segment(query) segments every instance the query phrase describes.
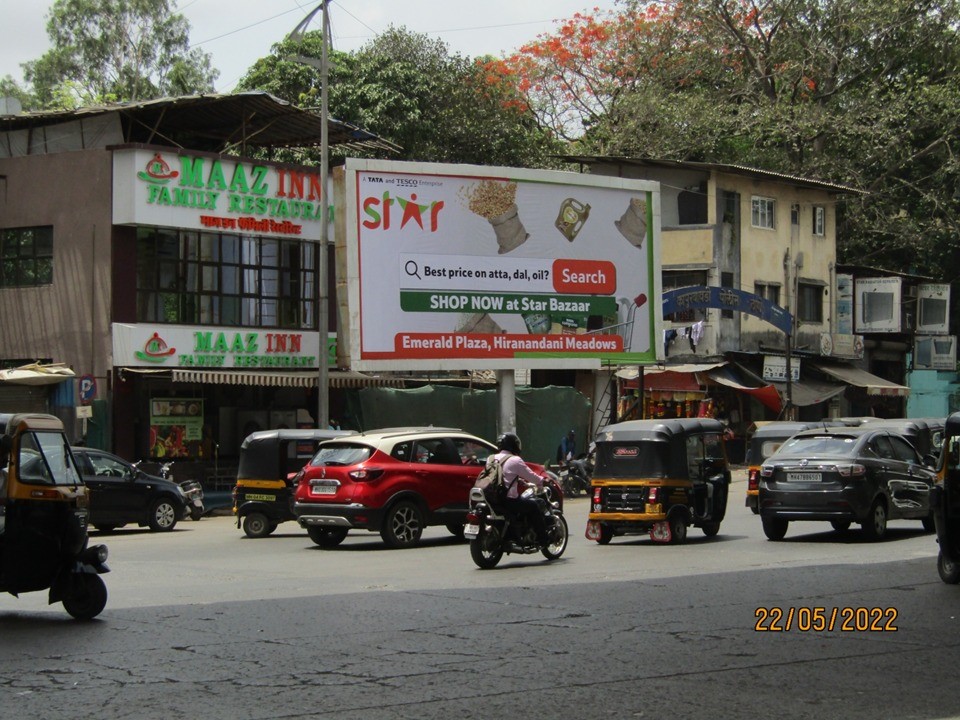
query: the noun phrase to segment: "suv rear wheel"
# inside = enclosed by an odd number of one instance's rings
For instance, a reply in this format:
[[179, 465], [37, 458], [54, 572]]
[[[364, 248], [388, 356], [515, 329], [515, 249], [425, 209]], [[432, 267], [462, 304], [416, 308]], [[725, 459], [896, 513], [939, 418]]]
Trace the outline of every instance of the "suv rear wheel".
[[414, 546], [418, 543], [422, 534], [424, 523], [423, 514], [417, 504], [407, 499], [394, 504], [387, 513], [381, 531], [381, 537], [388, 546], [395, 548], [402, 548]]

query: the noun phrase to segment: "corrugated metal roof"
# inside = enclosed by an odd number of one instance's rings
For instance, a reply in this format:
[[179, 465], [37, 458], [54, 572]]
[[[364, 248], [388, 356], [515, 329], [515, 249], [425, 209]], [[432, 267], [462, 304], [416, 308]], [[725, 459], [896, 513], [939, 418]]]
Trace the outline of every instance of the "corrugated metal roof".
[[[233, 94], [198, 95], [87, 107], [69, 111], [28, 112], [15, 115], [0, 115], [0, 131], [12, 131], [43, 127], [91, 116], [118, 113], [123, 121], [124, 143], [171, 144], [179, 147], [219, 153], [235, 148], [254, 147], [278, 148], [320, 146], [322, 123], [319, 114], [301, 108], [265, 92], [252, 91]], [[329, 144], [360, 150], [395, 151], [399, 149], [395, 144], [350, 124], [331, 118], [328, 122]]]
[[560, 158], [568, 162], [585, 164], [618, 163], [629, 165], [663, 168], [727, 173], [786, 183], [797, 186], [820, 189], [843, 194], [868, 195], [866, 191], [847, 186], [829, 182], [734, 164], [663, 160], [648, 158], [633, 158], [621, 156], [583, 155], [561, 155]]

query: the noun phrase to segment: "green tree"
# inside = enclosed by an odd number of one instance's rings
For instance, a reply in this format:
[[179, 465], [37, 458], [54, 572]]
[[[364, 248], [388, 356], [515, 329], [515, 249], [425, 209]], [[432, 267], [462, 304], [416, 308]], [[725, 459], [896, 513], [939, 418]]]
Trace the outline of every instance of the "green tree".
[[29, 110], [35, 107], [36, 102], [30, 91], [22, 87], [16, 82], [12, 76], [8, 75], [0, 79], [0, 98], [13, 98], [19, 101], [24, 110]]
[[134, 101], [202, 92], [211, 92], [218, 72], [211, 67], [210, 56], [197, 49], [189, 50], [189, 22], [176, 11], [176, 0], [55, 0], [48, 16], [47, 31], [53, 47], [40, 58], [24, 65], [25, 78], [32, 86], [38, 102], [43, 107], [68, 107], [114, 101]]
[[[400, 146], [400, 153], [387, 153], [388, 157], [421, 161], [530, 166], [550, 164], [550, 155], [562, 149], [549, 132], [543, 130], [525, 104], [507, 89], [489, 84], [483, 64], [449, 52], [445, 43], [402, 29], [392, 28], [355, 53], [329, 52], [329, 107], [331, 116], [374, 133]], [[316, 69], [289, 59], [297, 55], [319, 59], [322, 50], [319, 30], [306, 33], [301, 43], [282, 42], [274, 46], [270, 56], [259, 59], [240, 82], [240, 89], [262, 89], [301, 106], [317, 108], [320, 103], [320, 77]]]
[[573, 115], [579, 122], [569, 134], [582, 152], [735, 163], [844, 183], [870, 192], [866, 197], [842, 200], [838, 234], [841, 259], [950, 279], [960, 253], [955, 239], [960, 231], [960, 164], [957, 159], [960, 123], [960, 19], [956, 0], [686, 0], [682, 3], [622, 0], [620, 13], [602, 21], [581, 15], [507, 60], [503, 74], [545, 122]]

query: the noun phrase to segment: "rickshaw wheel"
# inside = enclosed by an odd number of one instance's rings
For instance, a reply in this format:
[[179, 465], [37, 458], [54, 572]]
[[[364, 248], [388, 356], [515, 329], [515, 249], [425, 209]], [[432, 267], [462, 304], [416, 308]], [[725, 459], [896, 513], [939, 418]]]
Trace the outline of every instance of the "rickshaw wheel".
[[451, 523], [446, 525], [446, 529], [457, 539], [460, 540], [464, 539], [464, 523]]
[[841, 520], [832, 520], [831, 523], [832, 528], [837, 532], [844, 532], [848, 530], [851, 524], [851, 521]]
[[703, 532], [706, 537], [712, 537], [716, 536], [719, 532], [720, 528], [720, 522], [710, 522], [708, 523], [704, 523], [701, 527]]
[[938, 573], [942, 581], [947, 584], [956, 584], [960, 583], [960, 564], [947, 558], [942, 551], [938, 553], [937, 564]]
[[271, 524], [265, 515], [257, 512], [253, 512], [244, 516], [243, 523], [243, 530], [248, 537], [256, 539], [266, 537], [272, 532]]
[[614, 536], [614, 531], [609, 525], [601, 524], [599, 537], [597, 540], [598, 544], [605, 545], [610, 543]]
[[312, 526], [307, 528], [308, 534], [311, 540], [317, 545], [322, 548], [332, 548], [341, 544], [348, 534], [348, 529], [344, 528], [329, 528]]
[[102, 579], [97, 574], [79, 573], [70, 584], [70, 593], [63, 598], [62, 603], [65, 610], [74, 618], [80, 620], [89, 620], [99, 615], [105, 607], [107, 600], [107, 588]]
[[687, 534], [687, 525], [684, 517], [678, 513], [669, 519], [670, 533], [670, 544], [681, 544], [685, 542]]

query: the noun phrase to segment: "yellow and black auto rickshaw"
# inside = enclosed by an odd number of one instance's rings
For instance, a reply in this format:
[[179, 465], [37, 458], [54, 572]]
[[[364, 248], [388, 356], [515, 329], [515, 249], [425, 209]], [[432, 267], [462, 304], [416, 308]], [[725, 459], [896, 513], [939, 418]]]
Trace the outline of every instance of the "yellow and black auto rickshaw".
[[930, 494], [930, 499], [939, 547], [938, 558], [938, 572], [943, 582], [950, 584], [960, 583], [960, 413], [953, 413], [947, 418], [943, 429], [941, 450], [937, 467], [937, 478]]
[[262, 538], [271, 534], [281, 522], [296, 520], [292, 510], [293, 478], [314, 455], [320, 442], [355, 433], [351, 431], [308, 429], [276, 429], [251, 433], [242, 442], [234, 494], [234, 510], [238, 524], [249, 538]]
[[725, 514], [731, 477], [723, 442], [723, 426], [717, 419], [684, 419], [644, 420], [629, 421], [608, 426], [598, 433], [596, 439], [596, 464], [592, 481], [592, 497], [585, 537], [605, 545], [618, 535], [648, 533], [656, 543], [681, 543], [686, 539], [688, 526], [700, 528], [708, 538], [717, 534]]
[[106, 572], [107, 547], [103, 545], [88, 546], [87, 522], [88, 518], [87, 493], [63, 430], [63, 423], [55, 416], [42, 414], [0, 414], [0, 590], [15, 596], [25, 592], [49, 590], [49, 603], [61, 602], [68, 613], [78, 619], [92, 619], [104, 609], [107, 599], [106, 587], [99, 574]]

